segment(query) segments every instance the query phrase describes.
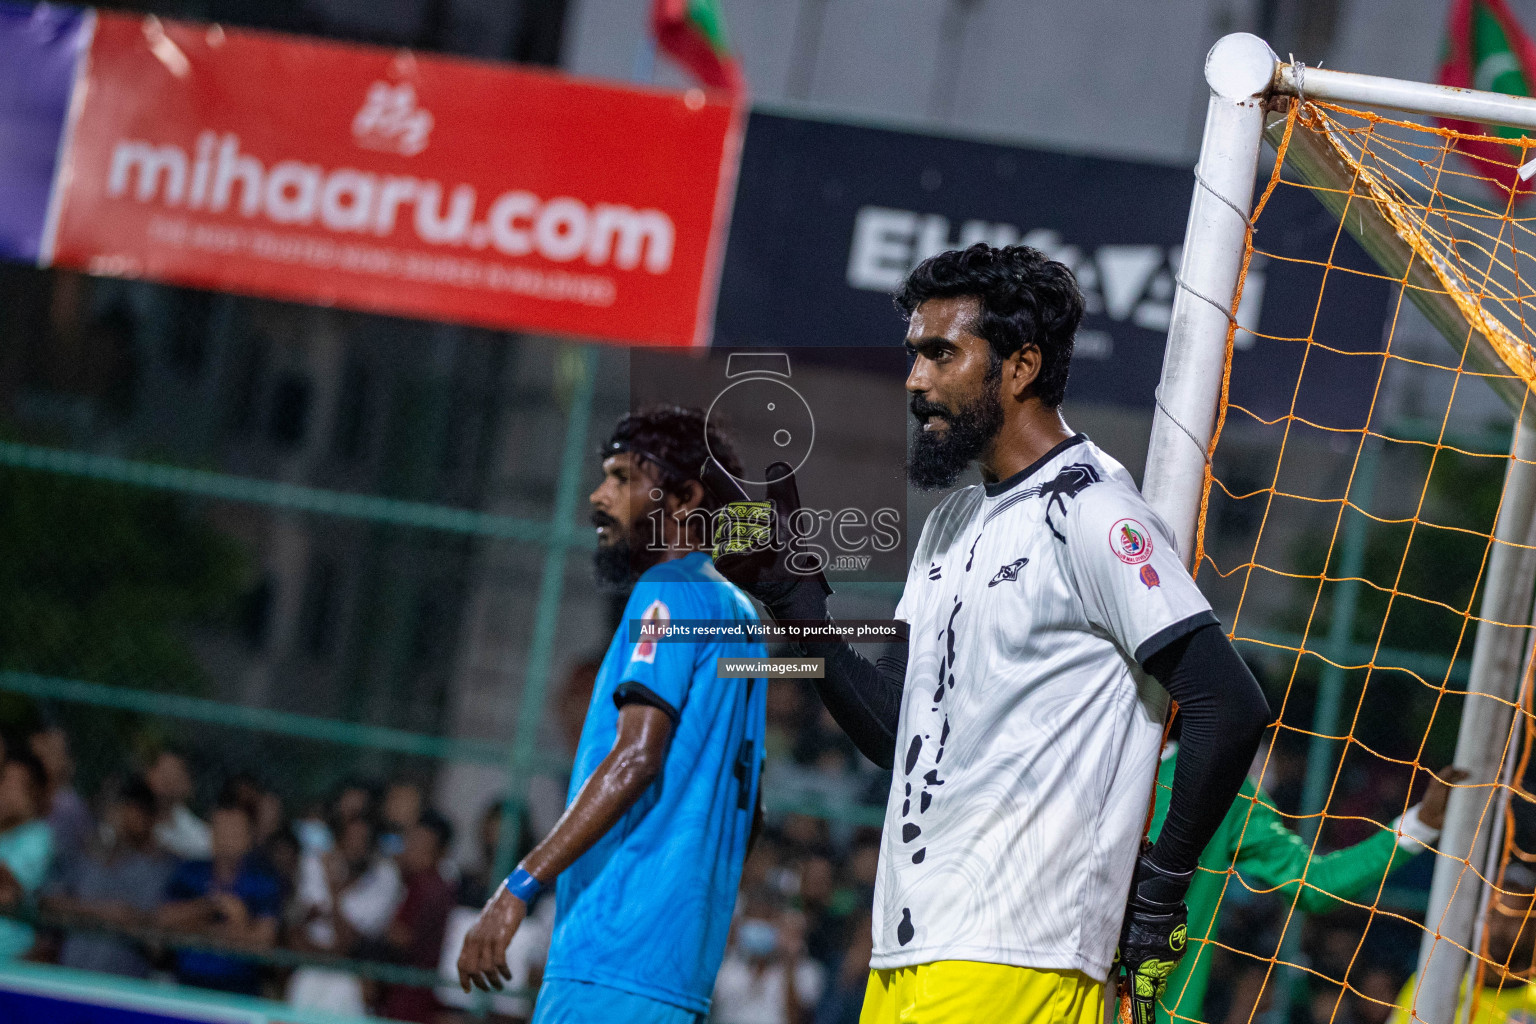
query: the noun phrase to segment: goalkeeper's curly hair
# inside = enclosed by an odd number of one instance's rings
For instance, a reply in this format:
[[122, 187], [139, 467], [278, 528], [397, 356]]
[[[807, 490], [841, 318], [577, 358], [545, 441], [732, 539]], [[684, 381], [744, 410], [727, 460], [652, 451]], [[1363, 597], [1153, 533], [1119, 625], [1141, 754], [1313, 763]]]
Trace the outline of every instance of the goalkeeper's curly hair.
[[[630, 451], [654, 468], [665, 491], [675, 494], [690, 480], [699, 480], [700, 469], [711, 453], [728, 473], [739, 478], [744, 472], [733, 442], [726, 432], [708, 421], [702, 410], [669, 404], [649, 405], [627, 414], [619, 420], [603, 449], [604, 456], [619, 451]], [[702, 506], [706, 511], [714, 512], [721, 504], [708, 487], [704, 487]]]
[[908, 319], [919, 304], [930, 299], [975, 296], [980, 303], [980, 314], [970, 330], [988, 342], [995, 360], [1002, 360], [1027, 345], [1035, 345], [1041, 354], [1041, 367], [1032, 389], [1046, 407], [1057, 408], [1064, 399], [1075, 335], [1084, 314], [1084, 301], [1071, 269], [1034, 248], [1020, 244], [998, 248], [979, 242], [965, 249], [947, 251], [926, 259], [913, 269], [895, 296], [896, 305]]

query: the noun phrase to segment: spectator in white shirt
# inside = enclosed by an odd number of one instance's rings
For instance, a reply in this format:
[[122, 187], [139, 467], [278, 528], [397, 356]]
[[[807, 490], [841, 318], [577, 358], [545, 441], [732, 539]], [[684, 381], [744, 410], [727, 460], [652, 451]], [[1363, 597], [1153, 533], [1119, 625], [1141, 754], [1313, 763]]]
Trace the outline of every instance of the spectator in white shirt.
[[733, 927], [725, 958], [717, 976], [711, 1018], [719, 1024], [809, 1024], [825, 983], [825, 969], [805, 953], [805, 922], [802, 914], [785, 910], [778, 895], [764, 889], [749, 895]]
[[211, 857], [211, 838], [209, 825], [193, 813], [186, 804], [193, 794], [193, 785], [186, 761], [174, 751], [163, 750], [153, 759], [143, 777], [157, 798], [158, 808], [155, 836], [160, 847], [180, 860], [189, 861], [206, 860]]
[[[365, 818], [355, 818], [336, 823], [336, 845], [330, 846], [328, 831], [304, 829], [300, 840], [309, 842], [300, 859], [295, 895], [297, 925], [292, 943], [299, 949], [347, 955], [360, 943], [380, 940], [404, 896], [404, 887], [394, 859], [376, 855], [373, 828]], [[288, 982], [287, 997], [291, 1005], [341, 1014], [362, 1015], [367, 1012], [360, 978], [345, 972], [307, 967], [296, 970]]]

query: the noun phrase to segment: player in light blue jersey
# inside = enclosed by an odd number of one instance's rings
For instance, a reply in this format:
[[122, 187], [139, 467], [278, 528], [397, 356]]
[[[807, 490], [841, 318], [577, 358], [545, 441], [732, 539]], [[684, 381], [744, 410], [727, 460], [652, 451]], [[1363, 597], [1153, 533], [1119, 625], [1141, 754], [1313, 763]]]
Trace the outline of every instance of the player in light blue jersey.
[[706, 550], [715, 500], [697, 477], [710, 452], [740, 475], [729, 443], [697, 411], [668, 406], [644, 410], [622, 418], [603, 453], [604, 482], [590, 495], [598, 541], [595, 563], [600, 580], [634, 587], [601, 667], [577, 751], [566, 812], [493, 896], [466, 938], [458, 966], [462, 987], [501, 988], [508, 944], [538, 893], [555, 886], [556, 924], [533, 1024], [695, 1024], [703, 1019], [724, 949], [756, 810], [765, 729], [766, 679], [716, 678], [719, 658], [764, 657], [767, 651], [757, 641], [635, 642], [628, 628], [632, 620], [756, 622], [751, 600], [717, 573]]

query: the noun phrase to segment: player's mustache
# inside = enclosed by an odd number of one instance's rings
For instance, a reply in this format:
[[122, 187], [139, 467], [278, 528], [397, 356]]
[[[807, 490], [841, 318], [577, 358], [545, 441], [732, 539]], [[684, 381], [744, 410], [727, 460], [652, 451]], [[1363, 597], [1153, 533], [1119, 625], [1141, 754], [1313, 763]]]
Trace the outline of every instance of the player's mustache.
[[618, 520], [610, 515], [599, 510], [594, 510], [590, 516], [591, 523], [595, 527], [616, 527], [620, 525]]
[[934, 415], [950, 421], [953, 417], [953, 413], [946, 407], [927, 400], [915, 394], [910, 400], [909, 406], [912, 416], [921, 423]]

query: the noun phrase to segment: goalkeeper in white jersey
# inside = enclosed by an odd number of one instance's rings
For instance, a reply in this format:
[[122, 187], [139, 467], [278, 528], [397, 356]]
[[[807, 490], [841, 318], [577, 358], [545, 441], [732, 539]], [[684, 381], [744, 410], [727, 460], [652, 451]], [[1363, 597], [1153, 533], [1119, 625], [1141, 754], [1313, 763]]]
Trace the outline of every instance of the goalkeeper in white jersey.
[[[1111, 968], [1130, 992], [1135, 1019], [1146, 1022], [1185, 946], [1183, 898], [1200, 854], [1236, 796], [1270, 715], [1264, 697], [1190, 577], [1168, 531], [1120, 464], [1067, 425], [1059, 410], [1084, 303], [1070, 270], [1030, 247], [978, 245], [928, 258], [911, 273], [895, 300], [908, 318], [910, 407], [918, 426], [909, 453], [908, 477], [923, 488], [949, 488], [973, 462], [984, 482], [954, 490], [927, 519], [896, 614], [909, 624], [909, 643], [872, 664], [844, 643], [806, 643], [802, 654], [827, 659], [820, 697], [864, 753], [892, 771], [873, 912], [873, 958], [860, 1024], [1101, 1021]], [[751, 506], [739, 505], [741, 522], [718, 533], [717, 568], [763, 602], [778, 620], [825, 620], [828, 588], [789, 530], [799, 501], [785, 466], [769, 473], [773, 532], [767, 544], [750, 529]], [[1183, 740], [1166, 822], [1156, 845], [1140, 848], [1170, 694], [1181, 707]], [[706, 470], [706, 482], [735, 502], [746, 498], [724, 473]]]

